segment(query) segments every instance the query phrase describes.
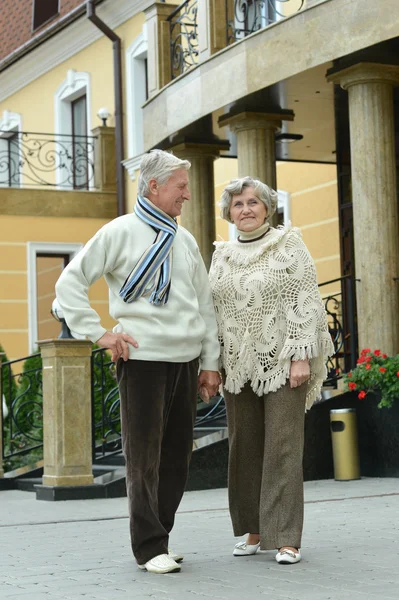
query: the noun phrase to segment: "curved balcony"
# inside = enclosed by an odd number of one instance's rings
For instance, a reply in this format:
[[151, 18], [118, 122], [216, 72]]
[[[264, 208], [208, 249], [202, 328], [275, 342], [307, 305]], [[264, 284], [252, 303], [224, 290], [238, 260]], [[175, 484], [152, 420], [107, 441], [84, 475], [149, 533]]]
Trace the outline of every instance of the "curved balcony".
[[[332, 107], [333, 87], [325, 81], [325, 73], [335, 60], [399, 36], [399, 21], [391, 18], [392, 0], [361, 0], [355, 11], [353, 3], [342, 0], [309, 0], [302, 10], [262, 28], [219, 50], [209, 56], [212, 35], [211, 25], [226, 28], [226, 11], [221, 8], [228, 5], [228, 1], [222, 0], [219, 8], [224, 21], [215, 19], [215, 3], [198, 0], [198, 62], [185, 70], [168, 83], [160, 79], [158, 89], [154, 86], [150, 91], [152, 95], [144, 107], [144, 141], [146, 150], [154, 147], [196, 121], [211, 114], [216, 118], [225, 112], [227, 107], [262, 90], [274, 88], [274, 104], [278, 109], [294, 109], [297, 116], [297, 106], [291, 103], [298, 97], [301, 103], [306, 103], [307, 90], [313, 88], [315, 94], [320, 94], [318, 100], [325, 99], [329, 108], [324, 115], [333, 129], [333, 111]], [[323, 119], [323, 106], [319, 103], [320, 118]], [[320, 160], [320, 152], [318, 157], [310, 156], [305, 159]], [[205, 4], [206, 9], [201, 15], [201, 9]], [[295, 124], [297, 129], [299, 121], [296, 117]], [[309, 97], [309, 107], [313, 103]], [[328, 151], [331, 160], [331, 147]]]

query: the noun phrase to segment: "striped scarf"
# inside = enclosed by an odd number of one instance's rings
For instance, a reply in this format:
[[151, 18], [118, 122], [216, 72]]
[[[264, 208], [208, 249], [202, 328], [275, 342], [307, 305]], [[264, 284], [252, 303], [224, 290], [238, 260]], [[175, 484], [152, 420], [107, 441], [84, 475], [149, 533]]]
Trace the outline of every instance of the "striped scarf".
[[134, 211], [137, 216], [152, 227], [158, 233], [153, 244], [144, 252], [136, 265], [126, 279], [119, 293], [125, 302], [130, 303], [142, 296], [149, 287], [153, 290], [149, 299], [150, 304], [162, 305], [167, 303], [171, 284], [172, 257], [171, 250], [178, 226], [175, 220], [167, 215], [144, 197], [138, 196]]

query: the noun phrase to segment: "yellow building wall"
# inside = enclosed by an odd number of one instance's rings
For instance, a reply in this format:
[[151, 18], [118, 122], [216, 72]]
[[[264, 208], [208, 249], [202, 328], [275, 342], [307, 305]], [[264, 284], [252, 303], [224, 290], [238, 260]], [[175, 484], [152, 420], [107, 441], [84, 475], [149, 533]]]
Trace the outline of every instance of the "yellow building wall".
[[[6, 352], [10, 360], [29, 354], [28, 331], [28, 283], [27, 242], [75, 243], [80, 244], [85, 244], [106, 221], [101, 219], [63, 219], [39, 217], [25, 217], [7, 216], [1, 215], [0, 220], [0, 343]], [[112, 328], [115, 324], [108, 313], [108, 291], [104, 280], [100, 280], [93, 285], [90, 291], [90, 297], [92, 305], [101, 317], [104, 327]], [[57, 337], [61, 327], [58, 323]], [[51, 290], [46, 290], [46, 294], [50, 294]]]

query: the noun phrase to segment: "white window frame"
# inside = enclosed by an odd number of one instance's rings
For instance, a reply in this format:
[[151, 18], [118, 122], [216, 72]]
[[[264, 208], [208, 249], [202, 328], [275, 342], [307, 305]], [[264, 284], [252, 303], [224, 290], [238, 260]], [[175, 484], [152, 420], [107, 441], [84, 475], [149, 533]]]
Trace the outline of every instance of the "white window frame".
[[[22, 132], [22, 117], [19, 113], [15, 113], [7, 110], [4, 110], [2, 118], [0, 120], [0, 153], [3, 145], [3, 140], [7, 140], [9, 138], [9, 134], [18, 133]], [[22, 187], [22, 175], [20, 175], [18, 185], [15, 185], [15, 187]], [[8, 184], [0, 184], [0, 187], [9, 187]]]
[[278, 212], [283, 212], [283, 220], [285, 224], [291, 221], [291, 194], [283, 190], [277, 190], [278, 194]]
[[144, 152], [143, 117], [142, 107], [146, 100], [145, 93], [145, 59], [147, 58], [148, 46], [146, 26], [144, 24], [142, 32], [129, 47], [126, 51], [126, 82], [127, 104], [128, 149], [129, 158], [123, 163], [133, 181], [135, 180], [135, 173], [139, 168], [141, 158]]
[[[71, 102], [86, 94], [87, 126], [87, 136], [91, 135], [92, 128], [91, 113], [91, 78], [89, 73], [85, 72], [76, 72], [73, 68], [67, 71], [67, 77], [58, 88], [54, 96], [55, 131], [57, 140], [57, 134], [61, 134], [58, 138], [58, 142], [62, 143], [62, 135], [72, 135]], [[60, 189], [61, 178], [59, 170], [56, 170], [56, 183]], [[94, 152], [90, 151], [88, 157], [90, 161], [94, 164]], [[89, 189], [94, 189], [94, 178], [89, 184]], [[70, 189], [73, 189], [71, 185]]]
[[27, 259], [28, 275], [27, 279], [28, 289], [28, 328], [29, 352], [32, 353], [36, 352], [38, 337], [38, 330], [37, 313], [38, 309], [37, 300], [37, 271], [36, 264], [37, 254], [44, 253], [50, 255], [67, 254], [71, 259], [83, 248], [83, 244], [75, 243], [35, 242], [27, 242]]

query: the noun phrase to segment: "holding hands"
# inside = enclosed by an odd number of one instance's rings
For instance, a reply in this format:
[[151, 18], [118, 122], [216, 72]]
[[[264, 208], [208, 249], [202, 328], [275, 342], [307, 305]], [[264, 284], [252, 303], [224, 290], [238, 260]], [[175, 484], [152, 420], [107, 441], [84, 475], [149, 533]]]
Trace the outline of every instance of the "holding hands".
[[198, 380], [198, 390], [201, 398], [204, 402], [209, 403], [210, 398], [217, 395], [219, 387], [221, 382], [221, 378], [219, 372], [213, 371], [202, 370], [199, 375]]
[[106, 332], [96, 343], [101, 347], [110, 349], [112, 354], [112, 361], [116, 363], [119, 358], [121, 358], [125, 361], [127, 361], [129, 357], [129, 349], [128, 344], [132, 345], [134, 348], [138, 348], [138, 344], [136, 340], [127, 334], [123, 333], [118, 333]]

